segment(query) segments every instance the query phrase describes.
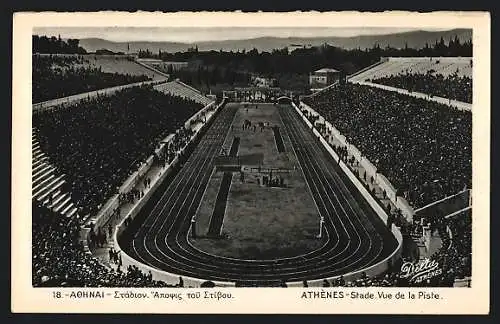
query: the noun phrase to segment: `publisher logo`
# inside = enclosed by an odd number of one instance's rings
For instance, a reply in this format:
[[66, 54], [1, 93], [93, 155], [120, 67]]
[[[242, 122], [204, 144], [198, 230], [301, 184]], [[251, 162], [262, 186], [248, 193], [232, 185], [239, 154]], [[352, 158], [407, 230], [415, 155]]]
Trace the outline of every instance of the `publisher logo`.
[[400, 277], [408, 280], [408, 282], [417, 284], [442, 274], [442, 270], [439, 266], [438, 262], [434, 260], [425, 259], [417, 263], [407, 262], [403, 263], [401, 267], [401, 272]]

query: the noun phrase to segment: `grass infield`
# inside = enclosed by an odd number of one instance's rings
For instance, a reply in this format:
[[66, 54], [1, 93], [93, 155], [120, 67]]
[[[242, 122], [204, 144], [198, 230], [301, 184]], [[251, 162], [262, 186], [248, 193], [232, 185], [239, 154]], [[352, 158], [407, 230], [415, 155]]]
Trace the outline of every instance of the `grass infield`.
[[[238, 157], [244, 171], [244, 179], [242, 183], [239, 172], [234, 172], [230, 186], [222, 226], [222, 238], [207, 238], [210, 221], [216, 204], [216, 199], [225, 172], [214, 170], [196, 215], [198, 238], [188, 238], [194, 246], [205, 252], [226, 257], [245, 259], [273, 259], [297, 256], [315, 250], [326, 242], [315, 238], [319, 230], [319, 215], [276, 107], [271, 104], [259, 104], [257, 108], [251, 104], [248, 109], [241, 105], [228, 132], [224, 145], [225, 151], [229, 153], [234, 138], [239, 137]], [[262, 176], [269, 176], [269, 169], [273, 169], [272, 177], [281, 175], [287, 187], [281, 188], [262, 186]], [[279, 126], [285, 152], [278, 152], [278, 147], [272, 127]], [[244, 120], [250, 121], [253, 126], [243, 129]], [[265, 125], [262, 129], [258, 123]]]

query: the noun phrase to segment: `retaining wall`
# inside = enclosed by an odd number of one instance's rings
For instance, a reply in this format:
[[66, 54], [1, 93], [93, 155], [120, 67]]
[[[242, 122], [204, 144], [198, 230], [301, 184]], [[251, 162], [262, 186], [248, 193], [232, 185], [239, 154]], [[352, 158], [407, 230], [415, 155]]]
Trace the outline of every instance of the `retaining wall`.
[[202, 109], [196, 113], [185, 122], [185, 128], [189, 128], [192, 122], [196, 120], [199, 116], [205, 113], [211, 107], [215, 105], [215, 102], [212, 102], [206, 106]]

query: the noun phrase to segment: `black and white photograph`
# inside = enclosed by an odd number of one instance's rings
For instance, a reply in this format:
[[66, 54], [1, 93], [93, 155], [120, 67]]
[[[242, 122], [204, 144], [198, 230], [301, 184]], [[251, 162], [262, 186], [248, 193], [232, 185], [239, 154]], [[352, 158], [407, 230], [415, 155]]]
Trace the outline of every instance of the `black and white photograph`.
[[[482, 86], [477, 79], [474, 27], [409, 25], [306, 26], [302, 25], [206, 26], [139, 26], [130, 21], [130, 25], [91, 26], [46, 24], [31, 28], [31, 81], [31, 111], [26, 122], [31, 125], [31, 215], [26, 216], [30, 223], [31, 287], [36, 290], [50, 287], [54, 298], [103, 298], [101, 288], [145, 288], [143, 298], [160, 298], [163, 288], [192, 289], [267, 288], [301, 288], [298, 299], [316, 299], [319, 290], [329, 298], [384, 299], [370, 288], [452, 288], [470, 290], [478, 283], [472, 241], [488, 235], [472, 230], [490, 216], [477, 211], [472, 151], [480, 140], [473, 139], [473, 126], [489, 130], [489, 123], [478, 125], [472, 111], [491, 108], [478, 106], [475, 89]], [[428, 302], [443, 298], [431, 291], [409, 290]], [[221, 293], [220, 298], [235, 298], [232, 290]]]

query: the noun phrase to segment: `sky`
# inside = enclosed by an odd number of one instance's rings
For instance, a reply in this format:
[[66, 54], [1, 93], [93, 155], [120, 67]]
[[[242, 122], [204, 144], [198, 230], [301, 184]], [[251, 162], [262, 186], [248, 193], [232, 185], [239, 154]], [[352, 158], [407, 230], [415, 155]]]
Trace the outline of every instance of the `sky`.
[[[162, 41], [186, 43], [192, 43], [206, 41], [213, 41], [247, 39], [270, 36], [283, 38], [292, 37], [325, 37], [329, 36], [344, 37], [348, 37], [362, 35], [375, 35], [397, 33], [417, 30], [414, 28], [380, 28], [382, 27], [370, 28], [366, 27], [360, 28], [303, 27], [211, 27], [207, 28], [201, 27], [39, 27], [33, 29], [33, 34], [51, 36], [56, 36], [60, 35], [63, 38], [75, 38], [79, 39], [88, 38], [100, 38], [105, 40], [118, 42], [135, 41]], [[440, 29], [432, 29], [435, 31]]]

